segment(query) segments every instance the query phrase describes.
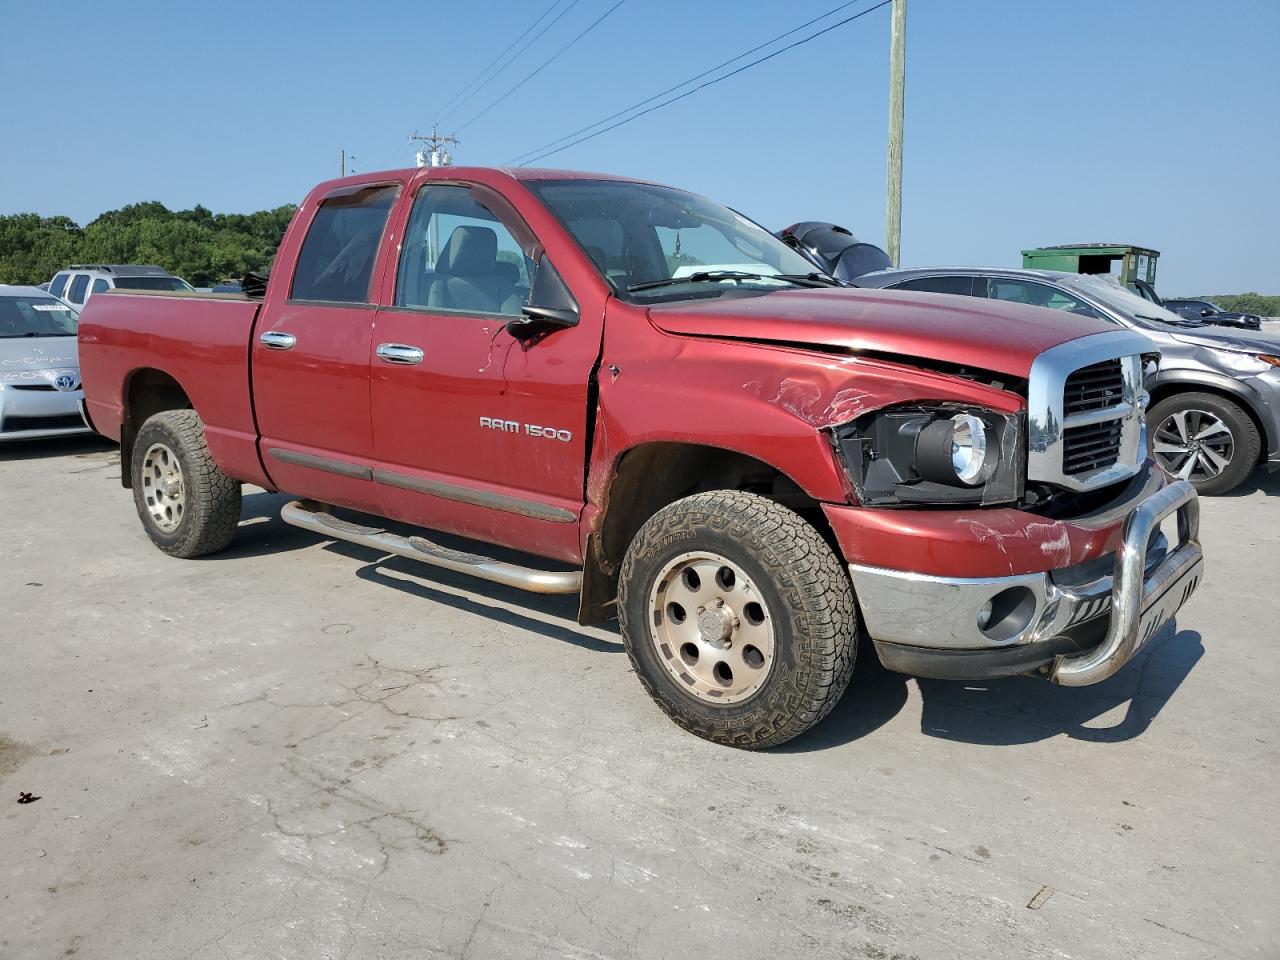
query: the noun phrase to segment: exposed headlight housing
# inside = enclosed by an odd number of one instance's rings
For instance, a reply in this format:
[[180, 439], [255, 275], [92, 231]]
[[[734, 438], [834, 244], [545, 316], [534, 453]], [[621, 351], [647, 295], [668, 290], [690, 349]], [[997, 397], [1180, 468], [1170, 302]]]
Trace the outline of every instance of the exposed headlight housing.
[[1021, 416], [953, 404], [917, 404], [876, 411], [834, 430], [835, 443], [860, 500], [867, 505], [987, 504], [1013, 502], [1020, 498], [1024, 474]]

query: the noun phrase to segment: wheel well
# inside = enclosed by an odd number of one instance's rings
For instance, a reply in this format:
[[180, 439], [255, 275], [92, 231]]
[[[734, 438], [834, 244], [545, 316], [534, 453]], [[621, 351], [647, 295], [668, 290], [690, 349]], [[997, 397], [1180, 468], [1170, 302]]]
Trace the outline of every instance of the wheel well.
[[179, 383], [167, 373], [154, 369], [142, 369], [131, 374], [124, 391], [125, 405], [121, 436], [121, 484], [127, 488], [132, 486], [130, 466], [134, 441], [138, 431], [148, 418], [162, 411], [191, 408], [192, 404], [188, 396]]
[[1260, 417], [1248, 402], [1230, 391], [1215, 386], [1189, 382], [1185, 383], [1174, 382], [1157, 386], [1151, 393], [1150, 407], [1179, 393], [1200, 393], [1209, 394], [1231, 402], [1242, 410], [1253, 424], [1258, 433], [1260, 444], [1259, 462], [1266, 461], [1268, 448], [1268, 434]]
[[657, 442], [634, 448], [621, 456], [606, 495], [603, 517], [584, 560], [584, 587], [579, 619], [584, 623], [599, 623], [613, 616], [618, 574], [625, 552], [640, 527], [663, 507], [692, 494], [711, 490], [734, 489], [756, 493], [790, 508], [806, 519], [837, 550], [835, 539], [819, 503], [776, 467], [744, 454], [710, 446], [671, 442]]

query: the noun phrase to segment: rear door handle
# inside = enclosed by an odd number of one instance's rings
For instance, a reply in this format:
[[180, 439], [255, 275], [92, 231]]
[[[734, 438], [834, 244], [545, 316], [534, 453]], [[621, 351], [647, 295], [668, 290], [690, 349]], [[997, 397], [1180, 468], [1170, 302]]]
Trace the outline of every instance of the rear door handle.
[[408, 345], [391, 343], [382, 343], [376, 349], [377, 356], [385, 362], [398, 364], [411, 365], [422, 363], [424, 357], [424, 351], [420, 348]]
[[296, 336], [286, 333], [273, 331], [265, 332], [260, 335], [260, 342], [269, 349], [280, 350], [288, 350], [293, 348], [296, 344]]

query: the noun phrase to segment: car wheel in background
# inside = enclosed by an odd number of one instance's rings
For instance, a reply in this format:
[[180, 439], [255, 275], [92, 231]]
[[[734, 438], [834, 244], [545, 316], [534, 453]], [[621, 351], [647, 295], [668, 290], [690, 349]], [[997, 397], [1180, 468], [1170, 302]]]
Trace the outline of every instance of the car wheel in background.
[[627, 650], [638, 676], [660, 707], [680, 726], [711, 741], [746, 748], [764, 748], [784, 743], [816, 724], [830, 711], [848, 686], [856, 653], [856, 615], [851, 582], [839, 559], [813, 526], [792, 511], [759, 495], [724, 489], [693, 495], [665, 507], [643, 525], [626, 553], [620, 576], [619, 615]]
[[1190, 481], [1201, 495], [1215, 495], [1225, 493], [1236, 487], [1251, 473], [1258, 462], [1260, 450], [1260, 435], [1248, 414], [1238, 404], [1215, 394], [1191, 392], [1171, 395], [1154, 405], [1148, 415], [1148, 429], [1153, 456], [1170, 475]]
[[179, 558], [192, 558], [221, 550], [230, 542], [239, 521], [241, 509], [241, 484], [224, 474], [211, 459], [205, 440], [202, 422], [194, 410], [170, 410], [151, 416], [139, 430], [133, 447], [131, 469], [135, 505], [149, 538], [163, 551]]

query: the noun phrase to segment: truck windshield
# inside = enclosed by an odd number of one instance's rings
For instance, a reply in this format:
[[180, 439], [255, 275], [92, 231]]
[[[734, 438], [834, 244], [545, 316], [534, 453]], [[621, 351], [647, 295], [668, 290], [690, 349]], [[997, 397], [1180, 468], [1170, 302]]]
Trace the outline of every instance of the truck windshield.
[[46, 337], [75, 336], [77, 331], [77, 316], [74, 310], [66, 304], [50, 297], [0, 296], [0, 339], [27, 337]]
[[115, 277], [115, 287], [119, 289], [131, 289], [169, 291], [192, 291], [193, 289], [187, 282], [177, 277], [136, 276]]
[[763, 293], [796, 287], [796, 282], [783, 277], [803, 277], [817, 272], [813, 263], [759, 226], [736, 212], [695, 195], [662, 186], [618, 181], [550, 180], [524, 183], [563, 224], [620, 297], [638, 303]]

